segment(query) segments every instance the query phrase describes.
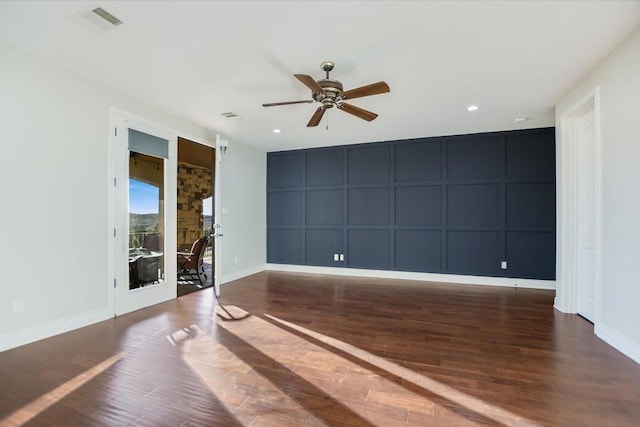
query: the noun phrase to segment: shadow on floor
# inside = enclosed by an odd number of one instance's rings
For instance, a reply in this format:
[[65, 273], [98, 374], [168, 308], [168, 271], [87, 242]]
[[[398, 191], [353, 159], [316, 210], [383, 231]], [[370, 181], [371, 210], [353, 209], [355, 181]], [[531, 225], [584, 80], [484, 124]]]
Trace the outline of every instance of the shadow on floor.
[[205, 259], [203, 264], [206, 276], [202, 275], [202, 285], [195, 277], [185, 276], [178, 276], [177, 281], [177, 295], [178, 297], [213, 286], [213, 272], [212, 259]]

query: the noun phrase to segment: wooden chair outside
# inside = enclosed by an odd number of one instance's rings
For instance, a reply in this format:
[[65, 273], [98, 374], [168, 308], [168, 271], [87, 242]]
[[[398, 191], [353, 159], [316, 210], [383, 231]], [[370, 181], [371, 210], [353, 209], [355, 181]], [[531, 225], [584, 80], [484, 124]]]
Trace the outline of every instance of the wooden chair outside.
[[204, 275], [205, 279], [207, 279], [203, 264], [203, 258], [208, 241], [208, 237], [201, 237], [193, 243], [189, 252], [177, 252], [177, 273], [179, 278], [182, 277], [187, 276], [191, 278], [197, 278], [201, 285], [204, 285], [201, 275]]

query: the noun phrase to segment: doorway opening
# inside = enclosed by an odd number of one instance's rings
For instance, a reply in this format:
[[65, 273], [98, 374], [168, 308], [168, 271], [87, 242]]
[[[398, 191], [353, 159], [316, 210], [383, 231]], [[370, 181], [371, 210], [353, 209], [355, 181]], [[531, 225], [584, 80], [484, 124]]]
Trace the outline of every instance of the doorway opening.
[[177, 292], [178, 297], [195, 291], [213, 286], [215, 272], [214, 261], [215, 257], [213, 240], [214, 228], [214, 207], [215, 149], [178, 136], [177, 199], [177, 240], [178, 252], [177, 259], [178, 269]]

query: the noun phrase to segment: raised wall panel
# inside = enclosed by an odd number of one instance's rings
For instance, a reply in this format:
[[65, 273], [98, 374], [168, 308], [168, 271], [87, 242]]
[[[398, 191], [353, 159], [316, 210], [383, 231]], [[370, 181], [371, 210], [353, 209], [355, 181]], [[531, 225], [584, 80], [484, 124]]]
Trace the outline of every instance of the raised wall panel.
[[449, 185], [447, 197], [447, 221], [449, 225], [466, 226], [492, 226], [499, 225], [500, 221], [500, 188], [499, 184], [466, 184], [464, 185]]
[[274, 191], [267, 194], [267, 221], [268, 225], [301, 225], [303, 222], [302, 210], [303, 206], [302, 201], [302, 191]]
[[397, 182], [432, 181], [435, 180], [440, 180], [442, 176], [441, 143], [438, 139], [424, 139], [416, 142], [406, 143], [398, 143], [395, 147], [395, 176]]
[[344, 262], [334, 261], [333, 254], [344, 254], [344, 231], [341, 229], [308, 229], [306, 232], [306, 264], [310, 265], [327, 266], [343, 266]]
[[301, 229], [285, 229], [269, 228], [267, 234], [267, 261], [270, 263], [294, 264], [298, 265], [304, 263], [304, 249], [302, 241], [303, 233]]
[[342, 225], [344, 221], [344, 190], [310, 190], [306, 192], [306, 224], [311, 225]]
[[348, 244], [347, 262], [350, 267], [380, 269], [389, 269], [389, 230], [348, 230]]
[[292, 187], [298, 187], [303, 185], [303, 170], [304, 166], [303, 159], [303, 152], [274, 153], [268, 156], [267, 161], [267, 188]]
[[306, 152], [306, 186], [321, 186], [340, 185], [344, 183], [344, 150], [340, 148], [338, 149], [312, 151]]
[[437, 230], [397, 230], [395, 234], [395, 267], [397, 270], [422, 272], [439, 272], [441, 269], [441, 231]]
[[551, 178], [555, 177], [555, 132], [548, 132], [520, 134], [514, 134], [506, 137], [506, 178]]
[[555, 205], [555, 182], [544, 182], [540, 183], [511, 183], [506, 185], [506, 221], [508, 226], [531, 226], [554, 227], [556, 218]]
[[452, 139], [447, 142], [447, 179], [452, 180], [485, 179], [500, 178], [500, 171], [499, 140], [497, 136], [495, 137], [475, 136], [462, 139]]
[[389, 188], [360, 188], [358, 189], [352, 189], [348, 190], [348, 225], [388, 225], [390, 221]]
[[440, 225], [442, 222], [442, 190], [441, 186], [404, 186], [395, 188], [395, 223], [399, 225]]
[[503, 275], [500, 267], [499, 236], [499, 232], [489, 231], [449, 231], [447, 234], [447, 267], [449, 272], [457, 274], [483, 275], [494, 276]]
[[390, 176], [390, 171], [389, 146], [372, 144], [371, 146], [354, 148], [348, 149], [348, 176], [349, 184], [366, 184], [385, 183], [389, 182]]
[[508, 262], [507, 276], [511, 277], [517, 277], [553, 280], [555, 277], [555, 232], [506, 232], [506, 259]]
[[[553, 279], [555, 275], [555, 164], [554, 129], [548, 128], [443, 137], [438, 137], [268, 153], [267, 225], [269, 262], [362, 268], [539, 279]], [[345, 253], [345, 262], [333, 261], [333, 253]], [[508, 261], [507, 271], [500, 268], [500, 261]]]

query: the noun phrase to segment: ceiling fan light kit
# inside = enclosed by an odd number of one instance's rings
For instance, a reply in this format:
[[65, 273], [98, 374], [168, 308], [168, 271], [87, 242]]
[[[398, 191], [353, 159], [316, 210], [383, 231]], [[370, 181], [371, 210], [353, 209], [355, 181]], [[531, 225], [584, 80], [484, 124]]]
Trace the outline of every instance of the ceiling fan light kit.
[[342, 101], [368, 96], [390, 92], [390, 89], [386, 82], [382, 81], [346, 91], [341, 82], [330, 78], [329, 74], [333, 69], [335, 64], [330, 61], [325, 61], [320, 64], [322, 69], [326, 74], [326, 78], [322, 79], [316, 81], [313, 77], [303, 74], [293, 74], [297, 79], [312, 91], [312, 99], [308, 100], [267, 103], [262, 106], [266, 107], [305, 103], [312, 103], [317, 102], [322, 104], [314, 113], [306, 127], [314, 127], [319, 124], [326, 110], [334, 107], [367, 121], [373, 121], [378, 115], [369, 111], [344, 102]]

